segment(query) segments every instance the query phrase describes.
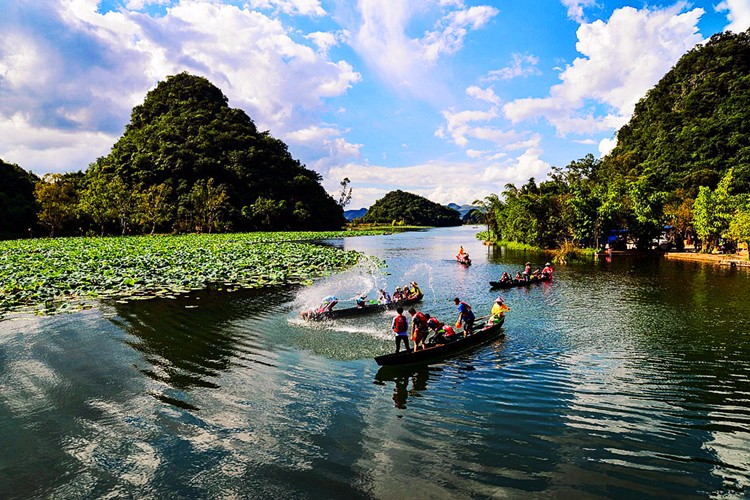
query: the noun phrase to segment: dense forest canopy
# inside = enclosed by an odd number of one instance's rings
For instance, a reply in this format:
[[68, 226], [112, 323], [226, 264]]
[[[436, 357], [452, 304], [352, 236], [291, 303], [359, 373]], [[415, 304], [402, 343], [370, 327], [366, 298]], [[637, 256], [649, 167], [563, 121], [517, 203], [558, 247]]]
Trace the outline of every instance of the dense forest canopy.
[[698, 238], [708, 252], [722, 240], [747, 241], [746, 229], [736, 221], [748, 220], [750, 184], [750, 31], [738, 34], [726, 33], [717, 35], [687, 53], [636, 106], [634, 116], [617, 133], [618, 144], [610, 154], [599, 160], [590, 155], [554, 169], [550, 178], [538, 184], [534, 179], [519, 188], [512, 184], [506, 185], [504, 191], [474, 202], [483, 206], [488, 239], [514, 241], [547, 248], [570, 244], [597, 248], [613, 230], [625, 234], [640, 248], [646, 248], [667, 227], [676, 248], [683, 247], [685, 237]]
[[383, 198], [376, 201], [362, 218], [358, 220], [364, 223], [380, 223], [443, 227], [461, 225], [462, 221], [459, 212], [453, 209], [433, 202], [424, 197], [399, 190], [388, 192]]
[[0, 237], [15, 237], [27, 234], [30, 228], [36, 227], [36, 219], [37, 207], [34, 195], [34, 188], [38, 178], [32, 174], [27, 172], [17, 165], [4, 162], [0, 158]]
[[123, 181], [126, 187], [144, 193], [157, 188], [163, 193], [165, 205], [171, 207], [171, 214], [157, 225], [187, 230], [197, 226], [206, 232], [215, 229], [325, 229], [340, 228], [344, 222], [342, 209], [320, 184], [320, 174], [306, 168], [291, 156], [286, 145], [266, 132], [258, 132], [254, 123], [242, 110], [230, 108], [223, 93], [205, 78], [182, 73], [168, 78], [146, 95], [145, 102], [133, 109], [130, 122], [108, 156], [98, 159], [86, 173], [88, 179], [115, 177]]

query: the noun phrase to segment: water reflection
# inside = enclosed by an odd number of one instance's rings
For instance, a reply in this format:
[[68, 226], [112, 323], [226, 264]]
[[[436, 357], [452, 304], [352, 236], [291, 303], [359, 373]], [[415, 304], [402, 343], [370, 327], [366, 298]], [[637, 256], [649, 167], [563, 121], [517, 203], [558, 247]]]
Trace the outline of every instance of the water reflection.
[[[411, 367], [404, 367], [384, 366], [379, 369], [375, 377], [375, 383], [379, 385], [386, 385], [387, 382], [394, 382], [394, 388], [392, 397], [394, 402], [394, 406], [399, 409], [407, 409], [406, 403], [409, 396], [414, 397], [420, 396], [427, 388], [431, 373], [437, 375], [441, 370], [438, 368], [429, 368], [425, 366], [415, 368]], [[411, 389], [408, 387], [411, 382]]]
[[263, 332], [261, 327], [240, 331], [233, 327], [234, 321], [252, 319], [251, 326], [267, 319], [274, 309], [288, 297], [288, 292], [279, 289], [277, 294], [269, 294], [267, 290], [241, 290], [231, 294], [219, 291], [200, 291], [172, 300], [165, 299], [111, 304], [117, 315], [109, 319], [130, 334], [123, 342], [142, 354], [143, 360], [136, 368], [143, 374], [157, 383], [151, 394], [162, 402], [190, 410], [200, 409], [190, 399], [189, 392], [196, 388], [221, 389], [222, 373], [239, 366], [250, 368], [255, 364], [274, 366], [274, 362], [260, 337]]

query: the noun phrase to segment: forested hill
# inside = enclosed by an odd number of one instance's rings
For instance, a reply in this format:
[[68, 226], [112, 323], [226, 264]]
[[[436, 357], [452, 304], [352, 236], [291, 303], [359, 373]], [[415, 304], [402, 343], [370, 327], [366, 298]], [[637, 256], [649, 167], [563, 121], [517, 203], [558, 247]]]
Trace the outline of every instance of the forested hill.
[[410, 225], [446, 227], [447, 226], [458, 226], [462, 223], [459, 212], [451, 208], [433, 202], [424, 197], [399, 190], [388, 193], [369, 208], [366, 214], [360, 220], [365, 223], [383, 223], [390, 224], [394, 223]]
[[130, 191], [142, 193], [165, 193], [169, 214], [158, 223], [163, 230], [187, 230], [308, 229], [312, 230], [340, 228], [345, 221], [342, 209], [320, 184], [320, 174], [306, 168], [291, 156], [286, 145], [266, 132], [258, 132], [254, 123], [242, 110], [230, 108], [223, 93], [205, 78], [182, 73], [168, 78], [147, 94], [145, 101], [134, 108], [124, 134], [113, 147], [109, 155], [97, 160], [85, 174], [90, 185], [98, 179], [114, 177], [121, 180]]
[[733, 189], [740, 192], [750, 192], [750, 30], [741, 34], [724, 33], [713, 36], [706, 44], [698, 46], [686, 54], [637, 105], [632, 120], [617, 132], [618, 145], [602, 163], [602, 178], [624, 177], [632, 180], [640, 177], [656, 191], [672, 192], [681, 188], [688, 196], [695, 197], [700, 185], [714, 188], [730, 167], [734, 167]]
[[35, 175], [27, 172], [17, 165], [5, 162], [0, 158], [0, 238], [27, 235], [28, 230], [36, 226], [36, 213], [37, 209], [34, 194], [34, 187], [38, 179]]

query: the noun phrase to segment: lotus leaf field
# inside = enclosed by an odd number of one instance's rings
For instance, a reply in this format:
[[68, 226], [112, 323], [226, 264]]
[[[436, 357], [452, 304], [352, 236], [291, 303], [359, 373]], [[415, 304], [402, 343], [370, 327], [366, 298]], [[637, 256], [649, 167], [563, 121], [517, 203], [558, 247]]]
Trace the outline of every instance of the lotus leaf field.
[[231, 290], [235, 289], [310, 282], [314, 278], [327, 275], [356, 265], [363, 256], [359, 253], [311, 243], [315, 240], [383, 233], [375, 231], [343, 232], [290, 232], [165, 236], [86, 237], [0, 241], [0, 317], [12, 312], [31, 311], [48, 314], [91, 305], [91, 299], [108, 298], [123, 300], [173, 296], [193, 290], [215, 287]]

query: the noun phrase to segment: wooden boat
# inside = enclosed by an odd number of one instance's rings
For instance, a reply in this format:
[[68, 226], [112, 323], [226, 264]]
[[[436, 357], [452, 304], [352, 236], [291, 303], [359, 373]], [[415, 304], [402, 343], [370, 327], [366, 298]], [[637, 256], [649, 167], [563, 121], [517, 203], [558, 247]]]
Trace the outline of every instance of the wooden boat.
[[489, 283], [492, 288], [500, 288], [504, 289], [517, 287], [524, 286], [529, 286], [536, 283], [547, 282], [553, 279], [550, 277], [543, 277], [541, 278], [532, 278], [528, 281], [524, 280], [514, 280], [505, 282], [497, 281], [490, 281]]
[[388, 304], [372, 303], [367, 303], [362, 307], [355, 307], [336, 309], [329, 311], [320, 312], [314, 311], [306, 311], [300, 314], [303, 319], [314, 321], [328, 320], [347, 317], [351, 317], [397, 309], [400, 306], [405, 308], [422, 300], [424, 294], [420, 294], [414, 297], [396, 302], [392, 302]]
[[504, 321], [504, 315], [499, 322], [494, 324], [481, 326], [466, 338], [457, 333], [457, 339], [444, 344], [438, 344], [429, 346], [424, 349], [405, 351], [378, 356], [374, 358], [379, 366], [399, 366], [425, 364], [439, 361], [495, 339], [505, 335], [500, 331]]
[[456, 260], [457, 262], [465, 266], [470, 266], [471, 264], [471, 259], [467, 256], [463, 258], [459, 258], [457, 255]]

